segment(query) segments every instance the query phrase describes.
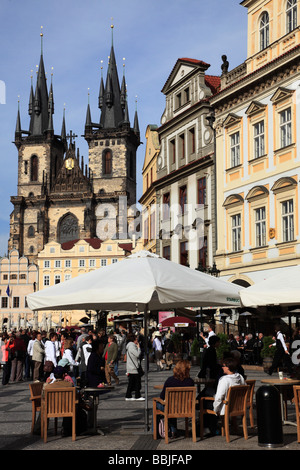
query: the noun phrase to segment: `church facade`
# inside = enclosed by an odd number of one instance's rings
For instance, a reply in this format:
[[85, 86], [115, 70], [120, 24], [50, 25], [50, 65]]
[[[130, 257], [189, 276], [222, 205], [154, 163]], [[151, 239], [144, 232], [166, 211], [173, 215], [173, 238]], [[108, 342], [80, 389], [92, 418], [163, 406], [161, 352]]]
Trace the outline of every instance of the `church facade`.
[[35, 88], [31, 84], [28, 112], [30, 116], [29, 130], [22, 130], [20, 111], [18, 110], [14, 142], [18, 151], [18, 174], [17, 195], [11, 197], [13, 208], [10, 219], [10, 235], [8, 243], [8, 250], [17, 249], [21, 256], [26, 256], [31, 263], [36, 262], [38, 254], [50, 242], [64, 243], [72, 240], [97, 238], [106, 239], [112, 238], [119, 239], [128, 238], [128, 208], [136, 203], [136, 152], [140, 142], [140, 136], [137, 112], [135, 112], [134, 127], [130, 127], [124, 72], [121, 86], [119, 80], [113, 44], [112, 43], [105, 85], [101, 75], [98, 105], [100, 112], [99, 122], [92, 122], [89, 102], [87, 108], [84, 135], [89, 151], [88, 166], [84, 161], [76, 147], [72, 130], [67, 135], [64, 115], [60, 135], [56, 134], [53, 127], [54, 99], [52, 80], [48, 90], [44, 62], [43, 52], [41, 52]]

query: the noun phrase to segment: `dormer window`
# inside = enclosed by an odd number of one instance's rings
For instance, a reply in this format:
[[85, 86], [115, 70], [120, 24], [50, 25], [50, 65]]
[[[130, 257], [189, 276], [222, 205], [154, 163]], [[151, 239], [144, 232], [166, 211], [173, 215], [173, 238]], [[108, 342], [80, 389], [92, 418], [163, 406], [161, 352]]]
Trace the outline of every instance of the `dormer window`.
[[181, 92], [177, 94], [175, 98], [175, 107], [176, 109], [182, 106], [182, 96]]

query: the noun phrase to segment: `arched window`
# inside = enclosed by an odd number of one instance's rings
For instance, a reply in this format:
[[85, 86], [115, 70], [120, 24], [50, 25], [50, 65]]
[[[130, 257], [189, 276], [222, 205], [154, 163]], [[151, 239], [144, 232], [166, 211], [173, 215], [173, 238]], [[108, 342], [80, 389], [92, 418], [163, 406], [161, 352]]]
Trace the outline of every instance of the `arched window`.
[[286, 32], [288, 33], [294, 30], [297, 26], [297, 0], [287, 0], [286, 7]]
[[264, 12], [261, 17], [260, 22], [259, 32], [260, 36], [260, 50], [262, 50], [269, 46], [269, 14], [266, 12]]
[[30, 163], [30, 180], [33, 181], [37, 181], [38, 179], [38, 157], [35, 155], [34, 154], [31, 158]]
[[112, 152], [110, 149], [106, 149], [103, 153], [103, 174], [106, 175], [110, 175], [112, 172]]
[[28, 229], [28, 237], [33, 238], [35, 235], [35, 230], [33, 226], [30, 226]]
[[66, 243], [64, 242], [75, 240], [79, 238], [78, 220], [75, 216], [71, 214], [67, 214], [59, 223], [58, 229], [59, 239], [59, 243]]

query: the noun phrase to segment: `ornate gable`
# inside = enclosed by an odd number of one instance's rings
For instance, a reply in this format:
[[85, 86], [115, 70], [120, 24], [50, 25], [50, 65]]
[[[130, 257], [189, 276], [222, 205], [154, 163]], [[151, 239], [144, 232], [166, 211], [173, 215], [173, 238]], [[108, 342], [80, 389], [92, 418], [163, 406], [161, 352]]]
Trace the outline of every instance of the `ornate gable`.
[[246, 114], [249, 116], [251, 116], [265, 110], [265, 109], [267, 105], [261, 103], [257, 101], [252, 101], [250, 105], [248, 107], [246, 111]]
[[273, 95], [272, 94], [271, 101], [274, 103], [276, 103], [280, 101], [290, 97], [294, 92], [294, 90], [282, 87], [279, 87]]

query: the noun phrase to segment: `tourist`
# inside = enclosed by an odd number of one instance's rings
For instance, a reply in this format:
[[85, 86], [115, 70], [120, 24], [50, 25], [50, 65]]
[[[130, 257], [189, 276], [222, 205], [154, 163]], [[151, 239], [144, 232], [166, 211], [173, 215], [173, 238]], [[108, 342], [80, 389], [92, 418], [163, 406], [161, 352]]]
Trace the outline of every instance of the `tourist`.
[[115, 341], [114, 340], [114, 336], [115, 335], [111, 334], [108, 337], [108, 341], [105, 347], [103, 354], [103, 356], [105, 360], [105, 370], [106, 378], [108, 385], [111, 385], [111, 377], [113, 377], [116, 383], [116, 385], [119, 385], [119, 379], [116, 375], [114, 370], [116, 359], [117, 361], [118, 353], [118, 347]]
[[86, 378], [86, 385], [89, 387], [96, 387], [104, 385], [106, 383], [105, 370], [105, 360], [103, 356], [104, 346], [102, 341], [98, 339], [92, 341], [92, 351], [88, 359], [87, 365]]
[[164, 368], [162, 362], [162, 349], [161, 334], [158, 330], [154, 333], [154, 337], [152, 345], [153, 345], [153, 348], [155, 359], [157, 366], [157, 371], [163, 370]]
[[14, 352], [14, 340], [13, 336], [8, 336], [7, 334], [3, 334], [2, 339], [2, 347], [1, 345], [2, 353], [2, 358], [1, 362], [3, 366], [2, 377], [2, 385], [7, 385], [9, 382], [11, 371], [11, 367], [12, 359]]
[[[128, 378], [128, 384], [125, 399], [127, 401], [137, 400], [142, 401], [146, 399], [141, 396], [141, 350], [140, 345], [138, 340], [138, 336], [130, 333], [127, 339], [128, 339], [126, 351], [126, 358], [127, 356], [126, 365], [126, 370]], [[133, 392], [135, 393], [135, 397], [131, 397]]]

